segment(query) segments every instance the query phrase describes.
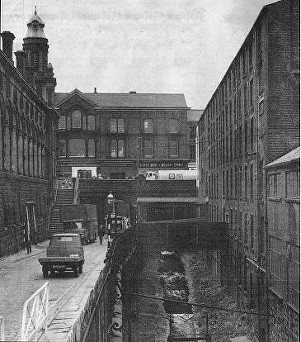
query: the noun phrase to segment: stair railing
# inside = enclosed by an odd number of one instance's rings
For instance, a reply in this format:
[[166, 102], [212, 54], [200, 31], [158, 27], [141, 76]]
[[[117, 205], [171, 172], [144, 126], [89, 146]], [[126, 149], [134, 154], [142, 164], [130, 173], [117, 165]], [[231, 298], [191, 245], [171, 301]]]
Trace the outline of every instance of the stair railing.
[[74, 190], [73, 194], [74, 192], [73, 204], [80, 204], [78, 203], [79, 201], [79, 178], [76, 178], [75, 181], [74, 186]]
[[57, 200], [59, 184], [59, 181], [57, 178], [55, 184], [56, 184], [55, 189], [54, 199], [51, 203], [48, 210], [48, 219], [47, 226], [49, 232], [51, 220], [52, 209], [55, 207]]

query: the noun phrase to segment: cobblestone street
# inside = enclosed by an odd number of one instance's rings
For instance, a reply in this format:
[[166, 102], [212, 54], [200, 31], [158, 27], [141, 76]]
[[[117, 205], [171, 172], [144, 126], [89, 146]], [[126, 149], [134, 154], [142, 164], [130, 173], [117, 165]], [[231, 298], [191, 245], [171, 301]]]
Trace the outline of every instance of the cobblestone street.
[[[32, 254], [27, 255], [24, 250], [16, 254], [0, 259], [0, 276], [1, 280], [0, 289], [0, 314], [4, 317], [5, 323], [6, 341], [16, 341], [20, 333], [23, 305], [26, 300], [38, 289], [46, 282], [42, 274], [41, 266], [38, 261], [38, 258], [44, 256], [48, 242], [47, 241], [36, 246], [33, 246]], [[71, 288], [78, 286], [93, 268], [96, 264], [103, 263], [107, 248], [107, 244], [100, 246], [98, 239], [97, 242], [89, 245], [84, 246], [85, 254], [85, 262], [82, 275], [78, 278], [74, 278], [72, 273], [67, 273], [61, 276], [57, 276], [46, 279], [49, 283], [49, 298], [50, 310], [58, 303]]]

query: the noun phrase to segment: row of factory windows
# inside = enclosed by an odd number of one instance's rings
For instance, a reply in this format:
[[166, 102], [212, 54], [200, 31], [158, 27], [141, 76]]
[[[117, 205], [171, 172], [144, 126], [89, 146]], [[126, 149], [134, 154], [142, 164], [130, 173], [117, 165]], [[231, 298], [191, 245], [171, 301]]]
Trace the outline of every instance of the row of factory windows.
[[[93, 139], [71, 139], [67, 140], [63, 139], [59, 139], [59, 158], [74, 157], [96, 157], [96, 141]], [[126, 142], [122, 139], [111, 139], [109, 142], [109, 158], [126, 158], [127, 156]], [[148, 159], [155, 158], [155, 144], [154, 140], [143, 139], [142, 146], [139, 147], [138, 151], [141, 155], [141, 157]], [[168, 152], [169, 158], [175, 158], [179, 157], [179, 140], [169, 140], [168, 145]]]
[[[255, 230], [255, 219], [253, 214], [244, 213], [240, 210], [231, 208], [227, 211], [223, 207], [223, 212], [219, 211], [220, 207], [214, 204], [210, 204], [210, 221], [215, 222], [221, 222], [223, 221], [229, 223], [230, 234], [239, 241], [244, 244], [245, 248], [250, 248], [251, 252], [255, 252], [255, 239], [256, 235]], [[264, 248], [262, 246], [258, 246], [259, 250]], [[260, 242], [259, 237], [258, 240]]]
[[[240, 167], [236, 166], [223, 171], [222, 180], [220, 180], [218, 174], [210, 174], [208, 177], [208, 193], [209, 197], [217, 199], [220, 198], [219, 190], [222, 190], [222, 196], [227, 199], [249, 199], [252, 201], [254, 198], [254, 191], [256, 185], [254, 181], [254, 168], [252, 163], [249, 165], [242, 166]], [[258, 181], [262, 182], [261, 176], [258, 176], [257, 182]], [[220, 182], [222, 181], [222, 185]]]
[[11, 84], [10, 78], [6, 77], [0, 72], [0, 90], [5, 90], [5, 94], [7, 98], [11, 100], [14, 105], [20, 112], [20, 114], [24, 114], [32, 120], [37, 124], [42, 127], [45, 125], [45, 115], [40, 107], [35, 104], [35, 105], [28, 100], [25, 94]]
[[4, 128], [1, 133], [2, 133], [0, 144], [0, 154], [1, 158], [0, 163], [0, 168], [14, 172], [23, 175], [31, 176], [36, 177], [44, 177], [45, 173], [46, 161], [46, 156], [45, 147], [40, 144], [28, 139], [22, 135], [17, 135], [15, 131], [11, 132]]
[[[258, 79], [258, 93], [261, 94], [263, 90], [263, 63], [264, 63], [262, 51], [263, 42], [262, 39], [262, 31], [260, 26], [251, 33], [250, 37], [232, 63], [217, 91], [205, 110], [209, 112], [209, 119], [211, 119], [215, 116], [217, 116], [218, 108], [228, 101], [228, 96], [231, 96], [233, 91], [234, 93], [240, 85], [242, 81], [246, 81], [247, 77], [252, 78], [255, 73], [257, 73]], [[250, 105], [252, 108], [253, 94], [253, 81], [251, 78], [250, 85]], [[244, 89], [244, 99], [245, 97], [244, 105], [247, 106], [247, 89], [245, 84]]]
[[[74, 110], [70, 116], [61, 115], [59, 119], [59, 130], [83, 129], [84, 130], [96, 130], [96, 123], [95, 116], [90, 114], [88, 115], [84, 115], [78, 110]], [[109, 120], [108, 131], [111, 133], [125, 133], [126, 129], [125, 118], [112, 118]], [[143, 128], [142, 126], [143, 133], [150, 134], [155, 133], [156, 129], [154, 120], [148, 118], [143, 121]], [[169, 122], [169, 133], [179, 133], [179, 122], [175, 119], [170, 119]]]
[[[271, 197], [300, 198], [300, 170], [297, 171], [289, 171], [285, 172], [285, 177], [282, 177], [282, 173], [275, 173], [268, 176], [268, 196]], [[283, 183], [284, 180], [284, 185]]]

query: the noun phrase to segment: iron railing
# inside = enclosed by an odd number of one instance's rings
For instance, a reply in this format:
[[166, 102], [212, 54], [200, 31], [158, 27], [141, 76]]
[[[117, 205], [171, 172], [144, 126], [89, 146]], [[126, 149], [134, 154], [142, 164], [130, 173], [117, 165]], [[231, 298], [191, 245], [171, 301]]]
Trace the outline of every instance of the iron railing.
[[22, 323], [21, 332], [21, 341], [38, 341], [47, 340], [47, 324], [48, 308], [49, 288], [49, 284], [47, 281], [42, 287], [35, 292], [32, 296], [28, 298], [24, 304], [23, 309]]

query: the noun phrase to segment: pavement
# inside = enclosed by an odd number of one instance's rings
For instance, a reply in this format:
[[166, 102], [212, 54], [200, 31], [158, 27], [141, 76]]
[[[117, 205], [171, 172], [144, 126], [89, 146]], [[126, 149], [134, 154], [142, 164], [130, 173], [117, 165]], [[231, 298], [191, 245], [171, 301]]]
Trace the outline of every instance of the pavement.
[[[41, 267], [37, 259], [45, 255], [49, 240], [32, 246], [32, 253], [27, 254], [26, 250], [21, 250], [20, 252], [0, 259], [0, 316], [4, 316], [6, 341], [14, 341], [19, 340], [24, 302], [37, 290], [47, 282], [43, 277]], [[76, 305], [72, 307], [73, 315], [73, 320], [66, 317], [67, 324], [70, 328], [80, 314], [81, 310], [84, 306], [85, 302], [87, 296], [93, 288], [100, 273], [104, 266], [103, 262], [107, 249], [107, 243], [104, 239], [104, 244], [100, 245], [98, 239], [95, 243], [84, 246], [85, 254], [85, 261], [83, 272], [78, 278], [74, 278], [72, 274], [65, 273], [61, 276], [52, 277], [47, 279], [49, 286], [49, 313], [50, 311], [49, 327], [52, 337], [51, 341], [60, 341], [59, 333], [61, 329], [52, 329], [52, 324], [58, 321], [55, 318], [64, 319], [64, 309], [66, 305], [70, 308], [71, 298]], [[65, 336], [68, 329], [65, 323], [64, 330]]]

